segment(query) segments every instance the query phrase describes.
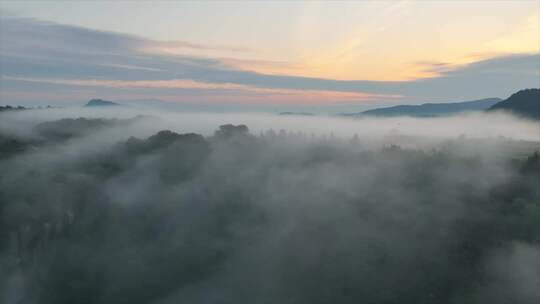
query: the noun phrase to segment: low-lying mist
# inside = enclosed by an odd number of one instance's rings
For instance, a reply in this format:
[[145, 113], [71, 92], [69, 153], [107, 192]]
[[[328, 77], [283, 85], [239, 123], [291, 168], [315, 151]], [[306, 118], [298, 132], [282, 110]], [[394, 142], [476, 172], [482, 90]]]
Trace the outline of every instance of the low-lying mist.
[[440, 118], [358, 118], [281, 116], [266, 114], [142, 113], [135, 110], [109, 109], [61, 109], [31, 110], [0, 114], [0, 303], [411, 303], [536, 303], [540, 302], [540, 158], [540, 123], [500, 113], [463, 115]]
[[[246, 124], [254, 135], [272, 129], [276, 131], [283, 129], [289, 132], [304, 132], [308, 134], [327, 135], [332, 133], [336, 136], [349, 137], [356, 134], [366, 137], [376, 138], [393, 134], [451, 138], [461, 135], [477, 138], [496, 137], [505, 137], [521, 140], [540, 141], [540, 126], [537, 122], [498, 112], [492, 113], [473, 112], [445, 117], [421, 118], [403, 116], [399, 117], [375, 117], [365, 116], [358, 118], [348, 118], [336, 116], [311, 116], [281, 115], [266, 113], [191, 113], [138, 110], [134, 108], [113, 107], [104, 109], [88, 108], [55, 108], [44, 110], [28, 110], [10, 113], [5, 113], [0, 121], [0, 130], [22, 133], [40, 122], [55, 120], [65, 118], [103, 118], [107, 119], [120, 118], [126, 119], [138, 116], [144, 116], [160, 118], [151, 124], [146, 125], [146, 134], [163, 129], [169, 129], [179, 132], [194, 132], [205, 136], [212, 135], [217, 126], [225, 124]], [[141, 128], [137, 128], [136, 132], [141, 132]]]

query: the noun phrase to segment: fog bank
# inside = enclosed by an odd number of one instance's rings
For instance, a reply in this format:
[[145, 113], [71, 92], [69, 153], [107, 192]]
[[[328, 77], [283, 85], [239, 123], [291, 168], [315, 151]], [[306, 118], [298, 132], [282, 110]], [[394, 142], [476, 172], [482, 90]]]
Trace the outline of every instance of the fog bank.
[[0, 301], [11, 303], [411, 303], [536, 303], [540, 297], [537, 286], [540, 276], [540, 188], [540, 157], [534, 153], [540, 139], [540, 124], [501, 114], [474, 114], [443, 118], [363, 118], [358, 120], [329, 117], [287, 117], [258, 114], [143, 113], [130, 110], [90, 110], [57, 109], [44, 111], [32, 110], [0, 115]]

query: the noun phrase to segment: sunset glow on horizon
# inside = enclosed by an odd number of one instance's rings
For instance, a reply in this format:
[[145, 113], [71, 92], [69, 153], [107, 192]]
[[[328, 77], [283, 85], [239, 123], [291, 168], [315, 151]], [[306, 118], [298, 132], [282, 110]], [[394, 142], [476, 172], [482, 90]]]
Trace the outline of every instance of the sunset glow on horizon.
[[[133, 95], [129, 90], [147, 88], [143, 98], [166, 95], [181, 103], [187, 95], [216, 100], [222, 95], [237, 96], [238, 101], [287, 104], [288, 97], [291, 104], [320, 104], [382, 102], [442, 101], [486, 97], [501, 97], [523, 87], [538, 86], [540, 59], [540, 1], [455, 1], [309, 2], [154, 2], [79, 2], [3, 1], [0, 5], [1, 12], [2, 102], [36, 103], [38, 98], [52, 101], [50, 85], [65, 91], [81, 90], [94, 97], [90, 88], [104, 87], [104, 97], [121, 100]], [[499, 79], [478, 81], [478, 92], [464, 87], [469, 77], [478, 78], [486, 72], [481, 69], [498, 70], [492, 77], [520, 74], [511, 84]], [[447, 93], [435, 96], [423, 87], [425, 82], [450, 82]], [[43, 89], [33, 93], [21, 88], [30, 83], [42, 83]], [[55, 94], [60, 102], [66, 102], [73, 94]], [[155, 93], [158, 88], [177, 91]], [[505, 83], [505, 87], [493, 85], [493, 81]], [[83, 65], [99, 61], [89, 69]], [[31, 36], [42, 37], [40, 41], [32, 40]], [[486, 95], [480, 96], [480, 86]], [[95, 52], [89, 57], [88, 48]]]

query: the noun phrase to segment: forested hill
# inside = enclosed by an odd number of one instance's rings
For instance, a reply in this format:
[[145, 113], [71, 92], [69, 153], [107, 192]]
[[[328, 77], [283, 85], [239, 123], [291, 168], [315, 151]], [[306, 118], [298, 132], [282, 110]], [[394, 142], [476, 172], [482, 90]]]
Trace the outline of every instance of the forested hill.
[[110, 101], [99, 99], [92, 99], [84, 106], [88, 107], [92, 107], [109, 106], [119, 106], [122, 105], [111, 101]]

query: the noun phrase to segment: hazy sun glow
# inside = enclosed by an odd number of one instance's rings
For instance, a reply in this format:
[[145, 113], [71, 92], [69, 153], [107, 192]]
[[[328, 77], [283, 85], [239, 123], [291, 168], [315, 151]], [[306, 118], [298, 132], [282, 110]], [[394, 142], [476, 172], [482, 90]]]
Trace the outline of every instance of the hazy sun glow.
[[[262, 22], [254, 26], [261, 32], [261, 37], [248, 36], [248, 40], [236, 39], [239, 33], [227, 33], [228, 45], [242, 45], [246, 47], [219, 47], [222, 38], [214, 37], [217, 44], [204, 48], [188, 47], [169, 43], [161, 43], [146, 50], [150, 52], [161, 52], [171, 54], [195, 54], [206, 56], [218, 54], [227, 57], [233, 54], [236, 59], [228, 61], [232, 66], [267, 74], [281, 74], [338, 79], [387, 80], [408, 80], [435, 76], [439, 74], [435, 69], [431, 69], [423, 63], [429, 62], [444, 64], [447, 69], [496, 56], [520, 53], [540, 53], [540, 2], [531, 1], [520, 3], [513, 1], [489, 3], [483, 2], [433, 2], [395, 1], [374, 3], [368, 2], [329, 4], [325, 3], [300, 3], [297, 11], [283, 13], [294, 21], [289, 20], [291, 27], [277, 35], [273, 35], [281, 26], [271, 22]], [[258, 12], [263, 20], [269, 21], [264, 12]], [[232, 23], [239, 22], [235, 20], [226, 20]]]

